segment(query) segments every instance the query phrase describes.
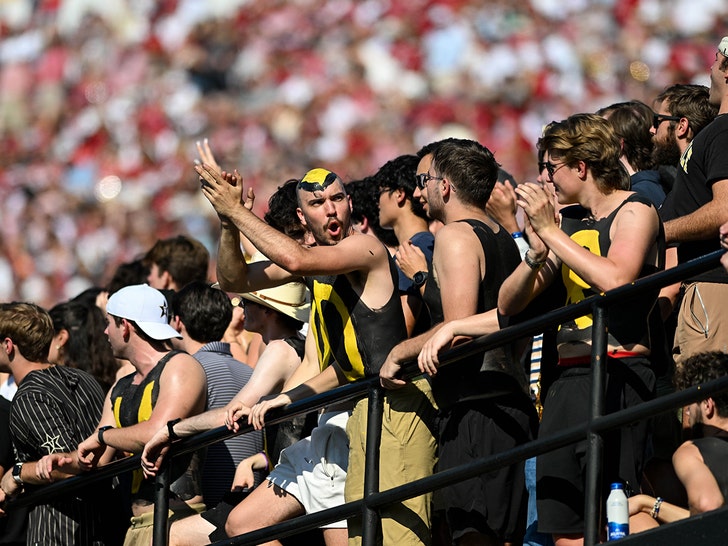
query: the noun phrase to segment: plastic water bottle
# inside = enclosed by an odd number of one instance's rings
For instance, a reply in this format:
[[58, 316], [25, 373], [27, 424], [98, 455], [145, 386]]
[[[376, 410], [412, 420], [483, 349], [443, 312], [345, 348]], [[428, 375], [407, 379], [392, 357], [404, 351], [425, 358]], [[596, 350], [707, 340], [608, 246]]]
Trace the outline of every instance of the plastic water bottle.
[[619, 483], [612, 483], [610, 492], [607, 502], [608, 541], [618, 540], [629, 535], [629, 512], [628, 501], [625, 493], [623, 484]]

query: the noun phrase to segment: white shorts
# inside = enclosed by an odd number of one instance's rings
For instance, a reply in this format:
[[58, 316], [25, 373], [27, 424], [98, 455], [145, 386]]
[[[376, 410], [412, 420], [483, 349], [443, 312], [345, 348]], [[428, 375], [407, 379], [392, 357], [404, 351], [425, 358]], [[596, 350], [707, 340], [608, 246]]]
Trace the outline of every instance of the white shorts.
[[[313, 513], [344, 504], [344, 489], [348, 464], [349, 448], [346, 427], [351, 411], [323, 413], [319, 418], [318, 426], [312, 431], [311, 435], [282, 450], [278, 463], [267, 477], [269, 481], [295, 497], [303, 506], [307, 514]], [[321, 528], [347, 528], [346, 519], [325, 525]]]

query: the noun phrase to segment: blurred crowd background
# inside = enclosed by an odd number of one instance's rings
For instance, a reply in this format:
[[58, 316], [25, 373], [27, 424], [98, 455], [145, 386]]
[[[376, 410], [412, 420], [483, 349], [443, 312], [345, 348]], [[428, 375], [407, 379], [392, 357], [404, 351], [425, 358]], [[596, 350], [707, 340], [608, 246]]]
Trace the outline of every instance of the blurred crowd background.
[[0, 300], [24, 299], [49, 307], [93, 285], [105, 285], [119, 264], [134, 259], [160, 239], [184, 232], [202, 241], [214, 255], [219, 222], [201, 192], [191, 164], [197, 155], [195, 142], [207, 137], [223, 168], [238, 168], [257, 193], [256, 211], [264, 213], [269, 195], [288, 178], [299, 177], [312, 166], [326, 166], [347, 181], [371, 174], [386, 161], [445, 135], [476, 138], [493, 150], [500, 163], [520, 181], [536, 178], [535, 144], [544, 123], [632, 98], [650, 103], [658, 92], [671, 83], [706, 83], [719, 38], [728, 33], [728, 2], [717, 0], [231, 0], [0, 0]]

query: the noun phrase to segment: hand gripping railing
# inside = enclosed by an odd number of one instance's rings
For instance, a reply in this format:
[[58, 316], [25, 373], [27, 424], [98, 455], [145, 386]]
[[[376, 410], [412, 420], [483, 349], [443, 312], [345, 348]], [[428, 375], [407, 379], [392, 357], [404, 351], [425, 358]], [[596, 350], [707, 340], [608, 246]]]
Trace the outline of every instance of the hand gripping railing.
[[[723, 251], [716, 251], [689, 262], [571, 305], [554, 310], [545, 315], [476, 339], [443, 353], [440, 358], [441, 365], [448, 365], [461, 359], [543, 331], [547, 328], [589, 314], [593, 315], [592, 336], [592, 401], [589, 421], [583, 426], [573, 427], [554, 435], [536, 440], [501, 453], [382, 492], [378, 491], [379, 446], [383, 395], [377, 378], [369, 378], [293, 403], [282, 409], [271, 411], [266, 420], [273, 424], [327, 405], [368, 395], [370, 400], [368, 417], [364, 498], [320, 512], [306, 515], [262, 529], [215, 543], [219, 545], [255, 544], [292, 535], [359, 514], [363, 516], [363, 545], [375, 545], [379, 523], [377, 508], [390, 503], [401, 501], [570, 444], [588, 437], [585, 509], [585, 545], [591, 546], [599, 542], [600, 513], [602, 504], [600, 482], [603, 441], [602, 434], [606, 431], [699, 400], [712, 393], [728, 390], [728, 377], [678, 392], [604, 416], [604, 386], [606, 374], [606, 330], [609, 306], [649, 290], [654, 290], [718, 267]], [[47, 486], [9, 502], [7, 509], [44, 502], [53, 497], [74, 491], [89, 484], [138, 467], [140, 459], [138, 455], [111, 464], [82, 476], [75, 477]], [[154, 546], [167, 545], [167, 503], [169, 483], [168, 473], [162, 468], [157, 478], [156, 489]], [[176, 442], [169, 451], [165, 464], [174, 457], [231, 437], [235, 435], [223, 426]], [[409, 378], [419, 373], [414, 363], [408, 363], [403, 370]], [[245, 425], [239, 433], [248, 433], [252, 429]]]

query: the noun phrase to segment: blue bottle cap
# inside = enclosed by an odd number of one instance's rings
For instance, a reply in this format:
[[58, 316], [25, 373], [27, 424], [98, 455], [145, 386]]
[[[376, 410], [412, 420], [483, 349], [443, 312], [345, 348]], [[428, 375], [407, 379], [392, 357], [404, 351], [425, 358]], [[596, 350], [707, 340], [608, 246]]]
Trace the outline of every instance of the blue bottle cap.
[[618, 489], [623, 489], [624, 487], [622, 483], [620, 482], [614, 482], [616, 483], [612, 483], [610, 487], [611, 490]]

